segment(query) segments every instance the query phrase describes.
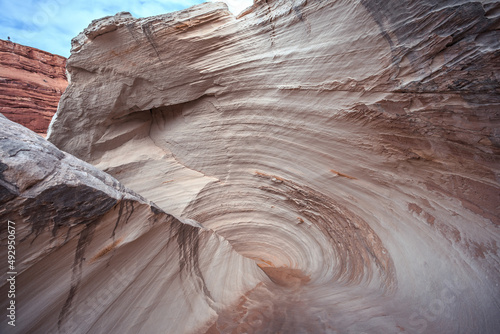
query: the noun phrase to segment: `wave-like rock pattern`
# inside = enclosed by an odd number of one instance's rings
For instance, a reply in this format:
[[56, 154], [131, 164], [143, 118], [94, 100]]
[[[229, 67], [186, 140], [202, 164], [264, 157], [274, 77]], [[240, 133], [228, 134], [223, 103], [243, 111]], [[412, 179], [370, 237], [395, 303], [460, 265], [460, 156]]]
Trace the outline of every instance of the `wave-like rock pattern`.
[[[495, 1], [377, 0], [344, 1], [260, 0], [236, 19], [223, 4], [203, 4], [181, 12], [141, 19], [123, 13], [95, 21], [73, 41], [73, 49], [67, 65], [72, 81], [51, 124], [49, 139], [62, 149], [101, 168], [169, 213], [195, 220], [229, 240], [236, 251], [256, 262], [273, 282], [250, 289], [238, 303], [218, 313], [208, 333], [256, 332], [317, 333], [495, 333], [500, 326], [499, 201], [499, 103], [498, 60], [500, 41], [498, 31], [500, 7]], [[180, 314], [167, 313], [157, 328], [163, 328]], [[140, 319], [129, 319], [131, 326], [140, 323]], [[116, 302], [112, 309], [126, 307]]]
[[0, 40], [0, 112], [8, 118], [23, 125], [40, 134], [45, 135], [52, 117], [56, 112], [59, 100], [68, 83], [65, 70], [66, 58], [33, 48], [25, 46], [8, 41]]
[[[254, 262], [237, 254], [226, 240], [193, 221], [177, 218], [164, 212], [154, 204], [120, 184], [116, 179], [88, 164], [64, 152], [31, 131], [0, 116], [0, 210], [2, 246], [6, 248], [8, 235], [8, 221], [14, 222], [15, 231], [15, 289], [6, 279], [5, 274], [14, 270], [7, 268], [7, 259], [2, 262], [1, 309], [6, 310], [11, 300], [15, 301], [15, 326], [9, 324], [13, 319], [3, 316], [0, 325], [0, 333], [156, 333], [162, 328], [171, 333], [204, 332], [227, 305], [236, 303], [245, 292], [266, 281], [265, 275], [256, 267]], [[9, 289], [15, 291], [15, 297], [7, 299]]]

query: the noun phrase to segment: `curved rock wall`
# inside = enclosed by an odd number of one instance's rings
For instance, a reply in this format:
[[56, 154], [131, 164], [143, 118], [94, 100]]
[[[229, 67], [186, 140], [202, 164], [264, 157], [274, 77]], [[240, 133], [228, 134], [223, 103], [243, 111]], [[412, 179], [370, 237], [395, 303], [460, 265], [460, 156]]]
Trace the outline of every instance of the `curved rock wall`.
[[498, 56], [500, 47], [498, 3], [489, 1], [390, 0], [330, 1], [258, 1], [238, 18], [233, 17], [223, 4], [203, 4], [181, 12], [137, 20], [125, 13], [95, 21], [73, 41], [73, 51], [67, 65], [72, 81], [51, 124], [49, 139], [62, 149], [101, 168], [166, 211], [196, 221], [227, 239], [239, 253], [255, 261], [276, 284], [250, 290], [236, 307], [221, 312], [210, 330], [215, 333], [235, 330], [308, 333], [337, 332], [495, 333], [500, 326], [499, 208], [499, 107]]
[[[7, 266], [7, 259], [1, 263], [2, 281], [0, 306], [4, 310], [11, 306], [11, 300], [15, 302], [14, 322], [3, 314], [0, 324], [0, 333], [154, 333], [161, 329], [170, 333], [205, 332], [217, 318], [217, 313], [237, 302], [245, 292], [268, 280], [252, 261], [237, 254], [226, 240], [187, 218], [180, 220], [164, 212], [154, 204], [120, 184], [117, 180], [88, 164], [62, 151], [27, 129], [0, 116], [0, 233], [2, 248], [7, 249], [7, 240], [15, 240], [15, 252], [14, 269]], [[15, 239], [8, 238], [12, 230], [8, 225], [15, 228]], [[6, 278], [15, 277], [14, 289]]]
[[8, 41], [0, 40], [0, 113], [4, 114], [9, 119], [19, 123], [40, 134], [46, 134], [50, 122], [57, 109], [58, 102], [68, 83], [65, 72], [66, 58], [33, 48], [21, 45]]

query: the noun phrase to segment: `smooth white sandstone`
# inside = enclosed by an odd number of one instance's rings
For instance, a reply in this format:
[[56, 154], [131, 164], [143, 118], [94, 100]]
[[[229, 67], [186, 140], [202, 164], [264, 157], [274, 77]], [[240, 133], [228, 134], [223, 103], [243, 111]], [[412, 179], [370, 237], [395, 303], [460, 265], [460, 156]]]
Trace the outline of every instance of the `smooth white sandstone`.
[[[15, 223], [15, 269], [7, 268], [7, 258], [0, 265], [4, 295], [1, 300], [1, 308], [5, 311], [11, 299], [16, 303], [16, 326], [9, 325], [9, 318], [3, 316], [0, 322], [0, 333], [153, 333], [159, 330], [158, 324], [169, 332], [178, 333], [206, 331], [217, 318], [217, 314], [238, 301], [242, 295], [260, 283], [269, 281], [252, 260], [247, 259], [236, 253], [228, 242], [211, 231], [185, 219], [179, 220], [125, 187], [109, 175], [64, 152], [29, 130], [0, 116], [0, 219]], [[15, 297], [7, 299], [7, 272], [15, 272]], [[2, 239], [7, 245], [7, 224], [2, 224]]]
[[[262, 333], [275, 331], [305, 333], [381, 333], [404, 332], [429, 333], [495, 333], [500, 326], [499, 259], [499, 135], [498, 30], [498, 3], [493, 1], [302, 1], [259, 1], [236, 19], [223, 4], [203, 4], [181, 12], [137, 20], [124, 14], [96, 21], [74, 40], [72, 55], [67, 62], [72, 81], [61, 101], [48, 138], [60, 148], [106, 171], [165, 210], [196, 221], [228, 240], [239, 253], [254, 260], [279, 284], [260, 286], [245, 295], [243, 302], [222, 312], [205, 315], [214, 333], [244, 329]], [[167, 314], [173, 319], [189, 316], [183, 313]], [[168, 325], [168, 318], [157, 323], [158, 329]], [[187, 294], [195, 300], [203, 297], [193, 291]], [[125, 312], [122, 304], [115, 304], [116, 312]], [[252, 322], [252, 313], [263, 317]], [[142, 322], [131, 318], [130, 325]]]

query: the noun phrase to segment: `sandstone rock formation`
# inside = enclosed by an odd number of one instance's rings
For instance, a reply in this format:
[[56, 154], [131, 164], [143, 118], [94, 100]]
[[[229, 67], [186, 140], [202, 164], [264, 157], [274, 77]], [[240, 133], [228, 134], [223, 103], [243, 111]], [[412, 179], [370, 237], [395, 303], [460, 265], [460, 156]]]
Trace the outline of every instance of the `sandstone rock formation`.
[[[152, 211], [147, 201], [109, 181], [99, 187], [99, 198], [115, 198], [105, 209], [96, 210], [85, 203], [82, 210], [98, 221], [91, 242], [62, 243], [63, 235], [85, 235], [85, 224], [77, 224], [78, 229], [40, 228], [45, 234], [21, 252], [36, 252], [24, 264], [33, 271], [25, 275], [25, 300], [31, 302], [29, 330], [42, 325], [63, 331], [65, 323], [76, 323], [74, 333], [193, 333], [496, 333], [500, 327], [499, 199], [499, 27], [500, 7], [496, 1], [378, 0], [258, 1], [236, 19], [223, 4], [203, 4], [184, 11], [137, 20], [125, 13], [95, 21], [75, 39], [67, 67], [71, 80], [49, 129], [49, 140], [59, 148], [93, 164], [159, 207]], [[89, 298], [100, 298], [99, 287], [111, 284], [114, 269], [132, 273], [129, 282], [110, 291], [107, 306], [96, 308], [90, 321], [81, 316]], [[37, 269], [62, 255], [45, 254], [48, 242], [59, 244], [65, 262], [46, 272]], [[62, 289], [32, 278], [34, 272], [66, 280]], [[193, 245], [191, 232], [177, 234], [176, 243], [170, 243], [172, 230], [185, 228], [196, 232], [204, 242]], [[15, 196], [21, 209], [28, 198], [44, 198], [40, 190], [29, 196]], [[37, 308], [35, 300], [52, 301], [50, 309]], [[119, 205], [117, 200], [126, 194], [135, 205]], [[161, 211], [196, 225], [188, 228]], [[102, 175], [94, 170], [79, 174], [84, 185], [87, 175]], [[233, 253], [222, 237], [236, 250], [256, 265]], [[19, 216], [30, 230], [34, 220]], [[86, 244], [86, 260], [81, 260], [81, 248]], [[72, 265], [72, 273], [59, 274]]]
[[67, 85], [65, 69], [66, 58], [33, 48], [6, 41], [0, 39], [0, 113], [4, 114], [9, 119], [19, 123], [40, 134], [46, 134], [51, 118], [55, 114], [59, 100]]
[[[0, 116], [0, 212], [2, 241], [7, 240], [7, 221], [15, 222], [16, 240], [16, 278], [15, 285], [16, 327], [10, 326], [4, 313], [0, 327], [2, 333], [157, 333], [159, 324], [168, 323], [168, 333], [205, 331], [216, 318], [216, 311], [229, 304], [238, 302], [239, 297], [267, 278], [253, 262], [236, 253], [227, 241], [190, 220], [180, 221], [125, 187], [109, 175], [62, 151], [29, 130]], [[1, 306], [5, 311], [9, 304], [7, 291], [10, 287], [3, 278]], [[1, 264], [2, 275], [10, 271], [5, 260]]]

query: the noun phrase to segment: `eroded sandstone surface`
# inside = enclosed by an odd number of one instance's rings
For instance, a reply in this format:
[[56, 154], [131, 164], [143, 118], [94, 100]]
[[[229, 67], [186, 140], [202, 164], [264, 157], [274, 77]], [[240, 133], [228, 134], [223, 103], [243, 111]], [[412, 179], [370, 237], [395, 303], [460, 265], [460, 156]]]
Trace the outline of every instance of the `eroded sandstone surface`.
[[[98, 220], [91, 243], [80, 239], [90, 221], [68, 231], [54, 222], [37, 230], [44, 233], [24, 249], [46, 250], [49, 240], [75, 235], [73, 243], [63, 244], [67, 252], [35, 254], [24, 262], [27, 268], [37, 268], [62, 256], [67, 261], [48, 271], [37, 270], [48, 278], [65, 272], [63, 288], [25, 276], [29, 297], [45, 293], [43, 300], [52, 302], [51, 310], [30, 309], [30, 331], [41, 325], [64, 332], [66, 323], [76, 324], [74, 332], [113, 333], [497, 333], [500, 326], [499, 199], [499, 94], [500, 6], [496, 1], [378, 0], [260, 1], [236, 18], [221, 4], [203, 4], [180, 12], [141, 19], [122, 13], [95, 21], [75, 39], [67, 67], [71, 80], [49, 129], [49, 140], [61, 149], [114, 176], [99, 196], [117, 200], [91, 216]], [[99, 288], [112, 281], [115, 269], [131, 279], [118, 288], [109, 288], [110, 301], [88, 318], [79, 315], [90, 307], [85, 300], [100, 296]], [[118, 204], [120, 196], [129, 196], [134, 206]], [[21, 216], [12, 218], [26, 222], [26, 231], [35, 223]], [[187, 229], [172, 242], [171, 231]], [[205, 241], [193, 245], [192, 232]], [[38, 192], [17, 201], [44, 197]], [[118, 181], [132, 190], [115, 190]], [[78, 257], [86, 244], [85, 258]]]
[[0, 112], [11, 120], [15, 121], [40, 134], [46, 134], [51, 118], [55, 114], [59, 100], [67, 85], [67, 81], [65, 69], [66, 58], [33, 48], [8, 41], [0, 40]]
[[6, 310], [11, 300], [15, 301], [15, 326], [8, 325], [10, 318], [3, 316], [0, 325], [0, 333], [156, 333], [166, 327], [170, 333], [204, 332], [217, 317], [216, 311], [236, 302], [245, 292], [268, 280], [253, 261], [237, 254], [226, 240], [193, 221], [178, 219], [164, 212], [154, 204], [122, 185], [114, 178], [92, 166], [58, 149], [54, 145], [27, 129], [0, 116], [0, 210], [2, 247], [6, 248], [7, 220], [15, 223], [15, 298], [6, 298], [11, 288], [4, 277], [9, 270], [7, 260], [2, 261], [1, 309]]

